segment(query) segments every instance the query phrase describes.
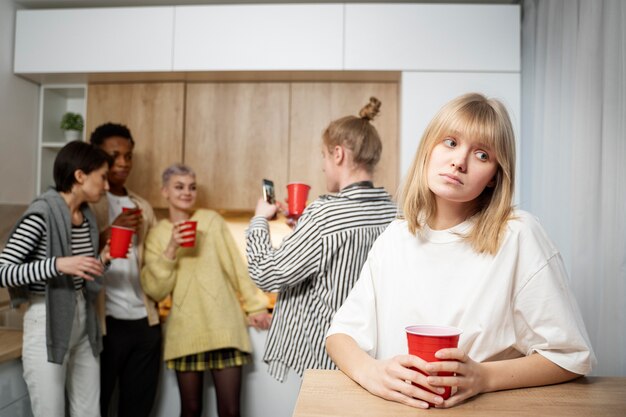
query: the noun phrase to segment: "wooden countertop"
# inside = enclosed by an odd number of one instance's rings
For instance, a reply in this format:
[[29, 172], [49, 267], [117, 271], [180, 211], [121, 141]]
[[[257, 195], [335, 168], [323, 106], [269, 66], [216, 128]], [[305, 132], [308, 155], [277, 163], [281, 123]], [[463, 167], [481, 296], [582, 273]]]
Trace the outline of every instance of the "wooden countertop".
[[595, 416], [618, 417], [626, 416], [626, 378], [598, 377], [585, 377], [566, 383], [549, 386], [512, 390], [483, 394], [453, 408], [428, 410], [418, 409], [385, 400], [371, 394], [357, 384], [340, 371], [314, 370], [306, 370], [293, 417], [378, 417], [428, 416], [445, 417], [453, 416], [472, 417], [498, 417], [517, 416], [547, 417], [560, 416], [585, 417]]
[[0, 328], [0, 363], [6, 362], [10, 360], [16, 359], [21, 357], [22, 345], [22, 330], [12, 329]]
[[16, 205], [0, 204], [0, 251], [4, 248], [5, 243], [8, 238], [10, 232], [27, 207], [26, 205]]
[[[247, 214], [222, 214], [237, 245], [245, 260], [245, 232], [253, 215], [245, 213]], [[281, 215], [276, 220], [268, 221], [269, 225], [271, 242], [274, 247], [278, 247], [285, 237], [292, 233], [292, 229], [286, 224], [286, 219]]]
[[[22, 330], [5, 327], [0, 327], [0, 363], [20, 358], [22, 349]], [[2, 250], [10, 232], [19, 218], [27, 207], [26, 205], [14, 205], [0, 204], [0, 250]], [[4, 314], [0, 319], [1, 323], [5, 324], [7, 310], [10, 309], [9, 304], [8, 293], [5, 288], [0, 288], [0, 314]]]

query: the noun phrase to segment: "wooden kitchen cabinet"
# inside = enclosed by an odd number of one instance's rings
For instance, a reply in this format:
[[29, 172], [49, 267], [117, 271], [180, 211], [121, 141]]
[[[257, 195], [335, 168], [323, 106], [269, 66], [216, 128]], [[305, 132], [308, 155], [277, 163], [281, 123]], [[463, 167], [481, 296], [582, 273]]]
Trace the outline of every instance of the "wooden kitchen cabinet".
[[198, 205], [204, 207], [237, 210], [253, 210], [260, 195], [262, 178], [268, 178], [283, 184], [287, 179], [289, 139], [289, 83], [255, 83], [191, 83], [187, 85], [186, 104], [184, 161], [196, 171], [199, 186]]
[[[381, 101], [381, 111], [373, 122], [380, 136], [383, 147], [381, 159], [374, 173], [374, 182], [376, 186], [384, 186], [388, 192], [394, 195], [398, 184], [398, 84], [393, 82], [383, 83], [373, 83], [353, 82], [349, 83], [322, 82], [318, 83], [291, 83], [289, 178], [289, 182], [304, 182], [312, 186], [309, 196], [309, 202], [321, 194], [327, 194], [325, 179], [322, 169], [321, 142], [322, 133], [331, 121], [349, 115], [357, 116], [361, 108], [367, 103], [372, 95]], [[286, 196], [285, 184], [277, 184], [277, 197], [281, 199]]]
[[94, 129], [102, 123], [110, 122], [124, 124], [129, 128], [135, 141], [133, 169], [128, 181], [128, 187], [147, 199], [155, 207], [167, 207], [166, 202], [160, 194], [161, 184], [161, 173], [169, 164], [183, 161], [183, 125], [185, 84], [180, 82], [167, 83], [90, 84], [88, 89], [87, 126], [86, 136], [87, 140]]
[[348, 115], [356, 115], [362, 106], [368, 102], [370, 96], [375, 96], [382, 101], [381, 113], [374, 122], [383, 143], [383, 155], [375, 173], [375, 184], [386, 188], [390, 193], [395, 194], [398, 178], [398, 83], [362, 83], [304, 82], [300, 83], [196, 83], [187, 85], [185, 129], [185, 162], [192, 166], [198, 174], [200, 189], [199, 204], [206, 207], [235, 210], [253, 210], [261, 192], [261, 178], [272, 179], [275, 183], [277, 198], [282, 201], [286, 198], [286, 185], [290, 182], [304, 182], [312, 186], [309, 201], [326, 192], [321, 155], [321, 134], [331, 120]]
[[383, 145], [383, 155], [374, 174], [375, 185], [383, 186], [394, 196], [398, 185], [399, 167], [398, 142], [398, 82], [189, 82], [185, 83], [93, 84], [89, 85], [86, 137], [99, 124], [109, 121], [126, 124], [130, 129], [136, 141], [133, 172], [128, 185], [148, 199], [154, 207], [167, 207], [160, 194], [160, 174], [165, 167], [180, 160], [196, 171], [198, 186], [198, 206], [225, 210], [252, 211], [261, 195], [261, 180], [265, 177], [274, 181], [278, 200], [286, 199], [286, 185], [290, 182], [304, 182], [312, 186], [309, 202], [327, 192], [322, 168], [321, 134], [331, 121], [347, 115], [356, 115], [372, 95], [382, 101], [381, 112], [372, 124], [378, 129]]

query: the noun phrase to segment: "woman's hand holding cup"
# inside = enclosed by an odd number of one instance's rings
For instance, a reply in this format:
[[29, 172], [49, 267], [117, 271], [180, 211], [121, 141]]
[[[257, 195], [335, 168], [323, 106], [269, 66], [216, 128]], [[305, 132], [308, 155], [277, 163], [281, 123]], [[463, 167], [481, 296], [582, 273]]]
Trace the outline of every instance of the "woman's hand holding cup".
[[[442, 362], [431, 362], [426, 365], [425, 370], [429, 375], [426, 380], [431, 386], [440, 387], [452, 386], [452, 395], [437, 407], [446, 408], [451, 407], [465, 400], [483, 392], [489, 391], [488, 386], [488, 382], [489, 378], [484, 364], [474, 361], [461, 349], [456, 348], [440, 349], [435, 355]], [[446, 373], [450, 376], [437, 376]]]
[[428, 376], [418, 370], [426, 369], [428, 363], [417, 356], [404, 354], [387, 359], [376, 360], [372, 358], [372, 365], [364, 368], [356, 380], [368, 391], [382, 398], [418, 408], [427, 408], [431, 405], [439, 405], [444, 403], [442, 396], [444, 388], [428, 384]]
[[89, 281], [94, 281], [94, 276], [98, 276], [102, 275], [104, 268], [103, 264], [97, 259], [91, 256], [87, 256], [77, 255], [78, 256], [57, 257], [55, 265], [57, 270], [61, 273], [71, 276], [76, 276]]
[[196, 232], [196, 226], [187, 220], [175, 222], [172, 228], [172, 235], [164, 253], [167, 258], [173, 260], [176, 256], [176, 251], [179, 247], [190, 246], [195, 242]]
[[282, 213], [286, 220], [285, 221], [288, 226], [292, 229], [295, 229], [296, 226], [298, 221], [298, 218], [289, 216], [288, 201], [286, 198], [284, 203], [280, 202], [277, 201], [276, 204], [278, 208], [278, 210]]
[[121, 227], [133, 229], [136, 232], [141, 226], [143, 220], [142, 213], [141, 209], [122, 207], [122, 213], [117, 216], [114, 220], [112, 224], [113, 225]]

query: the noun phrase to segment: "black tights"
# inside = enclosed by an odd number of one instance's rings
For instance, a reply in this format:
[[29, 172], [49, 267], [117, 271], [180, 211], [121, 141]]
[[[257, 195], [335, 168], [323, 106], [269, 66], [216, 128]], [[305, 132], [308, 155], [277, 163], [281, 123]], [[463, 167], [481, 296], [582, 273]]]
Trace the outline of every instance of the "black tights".
[[[216, 391], [218, 413], [219, 417], [240, 417], [240, 395], [242, 368], [241, 366], [237, 366], [211, 371]], [[185, 372], [177, 371], [176, 373], [180, 393], [181, 407], [181, 417], [200, 417], [202, 414], [203, 400], [203, 384], [204, 372], [189, 371]]]

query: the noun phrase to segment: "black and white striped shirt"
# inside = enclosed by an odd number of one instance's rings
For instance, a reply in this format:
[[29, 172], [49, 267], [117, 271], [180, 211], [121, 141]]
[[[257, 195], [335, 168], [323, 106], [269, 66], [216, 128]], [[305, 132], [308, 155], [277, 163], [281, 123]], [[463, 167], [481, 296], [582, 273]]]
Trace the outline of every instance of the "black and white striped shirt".
[[269, 373], [282, 383], [290, 367], [301, 375], [307, 368], [332, 369], [336, 368], [325, 350], [325, 336], [334, 314], [344, 301], [357, 279], [371, 247], [376, 239], [396, 216], [397, 209], [390, 196], [384, 189], [354, 185], [345, 188], [336, 195], [322, 196], [316, 200], [305, 210], [293, 233], [284, 240], [278, 249], [272, 248], [267, 220], [262, 217], [253, 217], [246, 235], [248, 268], [251, 278], [262, 290], [279, 292], [268, 337], [264, 359], [269, 365]]
[[[56, 257], [46, 258], [46, 249], [47, 233], [45, 221], [40, 215], [32, 214], [23, 219], [9, 239], [6, 246], [0, 255], [0, 287], [12, 287], [28, 285], [30, 291], [39, 294], [45, 294], [46, 280], [61, 275], [56, 268]], [[71, 239], [72, 255], [94, 256], [94, 250], [90, 235], [89, 224], [85, 217], [80, 226], [72, 226]], [[77, 291], [84, 286], [84, 280], [79, 277], [74, 277], [74, 286]]]

